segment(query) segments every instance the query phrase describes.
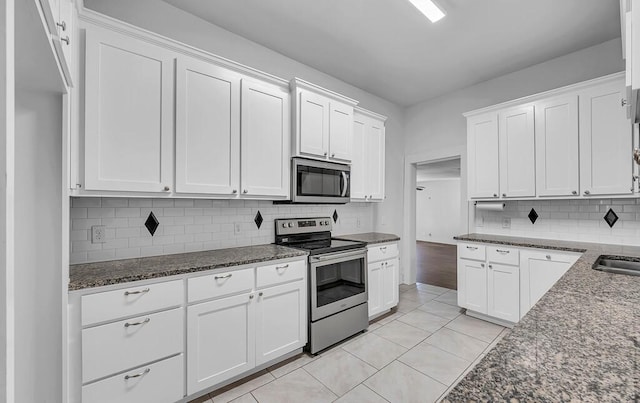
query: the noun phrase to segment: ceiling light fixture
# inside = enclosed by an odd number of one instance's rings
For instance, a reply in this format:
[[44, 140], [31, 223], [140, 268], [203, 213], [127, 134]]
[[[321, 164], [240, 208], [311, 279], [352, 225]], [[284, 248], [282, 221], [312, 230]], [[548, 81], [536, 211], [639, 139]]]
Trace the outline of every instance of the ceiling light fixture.
[[445, 13], [434, 1], [430, 0], [408, 0], [421, 12], [433, 23], [434, 23], [445, 17]]

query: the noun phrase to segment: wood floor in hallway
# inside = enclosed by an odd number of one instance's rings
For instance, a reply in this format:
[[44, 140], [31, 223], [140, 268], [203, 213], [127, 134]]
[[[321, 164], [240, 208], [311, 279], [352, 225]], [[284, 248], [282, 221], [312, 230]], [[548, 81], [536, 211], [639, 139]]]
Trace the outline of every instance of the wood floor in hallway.
[[417, 241], [416, 246], [417, 260], [417, 275], [416, 282], [457, 290], [457, 249], [456, 245], [452, 245], [428, 242], [421, 241]]

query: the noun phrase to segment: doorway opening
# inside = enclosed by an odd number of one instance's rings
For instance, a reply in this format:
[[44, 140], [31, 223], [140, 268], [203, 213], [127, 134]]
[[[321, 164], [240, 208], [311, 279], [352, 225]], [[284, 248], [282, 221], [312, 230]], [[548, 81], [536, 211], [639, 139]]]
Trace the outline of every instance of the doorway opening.
[[416, 164], [415, 222], [416, 234], [416, 282], [456, 290], [457, 286], [457, 250], [453, 236], [459, 234], [461, 223], [461, 162], [460, 157], [432, 162], [430, 161]]

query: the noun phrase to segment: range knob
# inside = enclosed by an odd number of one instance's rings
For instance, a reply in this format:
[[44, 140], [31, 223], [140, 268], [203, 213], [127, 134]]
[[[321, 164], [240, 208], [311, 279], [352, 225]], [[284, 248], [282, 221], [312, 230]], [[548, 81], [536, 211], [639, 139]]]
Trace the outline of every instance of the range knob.
[[287, 223], [282, 223], [282, 227], [285, 228], [287, 227]]
[[322, 222], [321, 220], [319, 223], [320, 226], [323, 226], [324, 224], [323, 220]]
[[329, 225], [329, 221], [325, 221], [324, 223], [325, 225]]
[[294, 226], [292, 222], [289, 222], [288, 225], [289, 229], [290, 228]]

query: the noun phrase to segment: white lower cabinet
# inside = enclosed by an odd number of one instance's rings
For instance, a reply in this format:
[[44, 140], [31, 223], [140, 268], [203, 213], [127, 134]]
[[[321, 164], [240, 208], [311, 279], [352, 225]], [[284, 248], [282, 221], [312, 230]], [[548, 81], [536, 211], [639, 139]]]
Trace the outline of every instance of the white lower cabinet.
[[488, 263], [487, 285], [487, 315], [515, 323], [520, 319], [519, 312], [519, 270], [518, 266], [511, 266], [502, 264]]
[[367, 255], [368, 265], [367, 279], [368, 289], [368, 303], [369, 319], [373, 318], [384, 312], [389, 310], [397, 305], [399, 300], [399, 263], [397, 243], [388, 243], [386, 244], [369, 246]]
[[486, 264], [483, 262], [465, 259], [458, 259], [458, 301], [459, 305], [468, 309], [485, 314], [487, 313], [487, 277]]

